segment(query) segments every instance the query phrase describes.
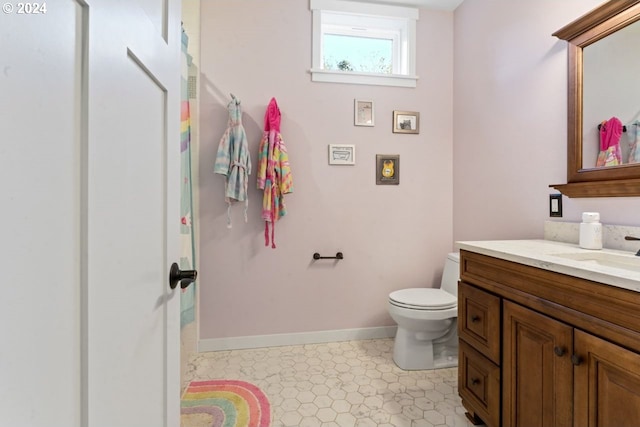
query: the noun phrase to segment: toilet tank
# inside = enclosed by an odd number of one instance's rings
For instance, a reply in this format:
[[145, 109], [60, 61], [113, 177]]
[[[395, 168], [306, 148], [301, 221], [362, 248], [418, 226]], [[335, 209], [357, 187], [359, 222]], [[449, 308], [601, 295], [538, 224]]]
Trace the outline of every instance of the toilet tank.
[[460, 274], [460, 263], [459, 252], [449, 253], [447, 256], [441, 281], [441, 289], [453, 295], [457, 296], [458, 283]]

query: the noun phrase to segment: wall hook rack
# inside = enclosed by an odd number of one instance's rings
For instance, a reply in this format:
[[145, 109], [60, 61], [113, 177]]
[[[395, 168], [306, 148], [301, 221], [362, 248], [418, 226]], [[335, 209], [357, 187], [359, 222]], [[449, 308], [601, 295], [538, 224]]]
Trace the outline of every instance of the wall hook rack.
[[[622, 131], [625, 132], [627, 132], [627, 127], [623, 125]], [[598, 124], [597, 127], [598, 130], [601, 130], [602, 124]]]
[[337, 252], [335, 256], [322, 256], [318, 253], [317, 252], [313, 254], [313, 258], [314, 260], [325, 259], [335, 259], [340, 260], [344, 259], [344, 256], [342, 252]]

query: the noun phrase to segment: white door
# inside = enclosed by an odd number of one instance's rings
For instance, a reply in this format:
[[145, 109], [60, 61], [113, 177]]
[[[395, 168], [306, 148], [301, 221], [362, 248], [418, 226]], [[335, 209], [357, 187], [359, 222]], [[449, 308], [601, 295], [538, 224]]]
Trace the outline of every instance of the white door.
[[5, 2], [0, 17], [0, 213], [0, 259], [3, 275], [0, 303], [0, 425], [39, 427], [82, 427], [179, 426], [179, 291], [170, 291], [167, 278], [170, 264], [178, 260], [179, 214], [179, 100], [180, 2], [171, 0], [55, 0], [36, 11], [34, 3]]

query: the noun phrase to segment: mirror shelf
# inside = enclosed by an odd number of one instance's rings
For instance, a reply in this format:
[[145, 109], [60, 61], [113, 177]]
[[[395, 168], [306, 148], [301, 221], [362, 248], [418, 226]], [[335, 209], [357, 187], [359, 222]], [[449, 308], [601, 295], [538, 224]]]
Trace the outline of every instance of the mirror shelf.
[[549, 185], [554, 188], [564, 195], [570, 198], [610, 197], [627, 197], [640, 196], [640, 178], [636, 179], [609, 180], [586, 182], [576, 182], [564, 184], [559, 184]]
[[640, 20], [640, 0], [612, 0], [607, 2], [557, 31], [552, 35], [568, 42], [568, 70], [567, 161], [567, 183], [549, 185], [569, 197], [619, 197], [640, 196], [640, 164], [625, 164], [614, 166], [584, 168], [583, 163], [583, 131], [584, 71], [583, 50], [588, 46]]

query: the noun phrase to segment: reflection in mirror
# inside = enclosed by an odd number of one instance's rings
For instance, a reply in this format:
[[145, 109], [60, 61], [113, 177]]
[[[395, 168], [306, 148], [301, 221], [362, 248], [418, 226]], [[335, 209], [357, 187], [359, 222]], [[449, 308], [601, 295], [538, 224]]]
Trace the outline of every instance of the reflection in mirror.
[[[583, 48], [583, 148], [582, 168], [609, 167], [618, 164], [637, 163], [640, 159], [639, 145], [635, 144], [640, 130], [640, 85], [638, 81], [640, 74], [640, 55], [636, 54], [640, 38], [640, 22], [636, 22], [597, 41]], [[612, 118], [618, 118], [624, 128], [621, 133]]]
[[[640, 58], [635, 57], [639, 38], [640, 0], [610, 0], [552, 34], [567, 43], [568, 59], [567, 183], [549, 185], [569, 197], [621, 197], [640, 196], [640, 163], [629, 163], [630, 142], [636, 141], [639, 126], [635, 122], [640, 119], [640, 86], [637, 80]], [[601, 136], [606, 137], [606, 148], [612, 157], [603, 156], [600, 164], [598, 159], [601, 155]], [[598, 125], [604, 122], [608, 125], [602, 135], [598, 131]], [[622, 132], [622, 125], [627, 126], [627, 132]], [[611, 166], [597, 167], [600, 165], [616, 164]], [[618, 146], [621, 154], [616, 156]]]

